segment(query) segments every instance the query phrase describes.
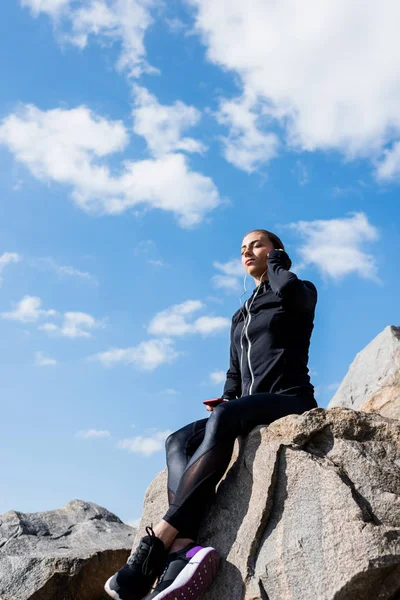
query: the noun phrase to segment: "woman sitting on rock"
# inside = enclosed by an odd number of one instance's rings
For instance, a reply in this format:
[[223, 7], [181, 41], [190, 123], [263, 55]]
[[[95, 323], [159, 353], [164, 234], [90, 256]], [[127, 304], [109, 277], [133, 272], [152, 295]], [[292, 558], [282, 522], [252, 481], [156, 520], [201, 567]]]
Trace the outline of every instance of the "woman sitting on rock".
[[[316, 288], [311, 282], [300, 280], [290, 269], [292, 264], [280, 239], [274, 234], [265, 230], [254, 230], [244, 237], [241, 250], [243, 267], [254, 279], [256, 287], [251, 296], [232, 318], [230, 353], [230, 363], [223, 394], [217, 406], [206, 406], [212, 416], [188, 425], [171, 435], [166, 442], [169, 508], [163, 519], [153, 529], [149, 527], [135, 552], [118, 572], [105, 583], [105, 591], [116, 600], [181, 600], [198, 598], [215, 576], [219, 558], [216, 549], [199, 547], [195, 541], [205, 508], [213, 497], [216, 486], [225, 473], [232, 455], [235, 439], [240, 435], [246, 435], [254, 428], [291, 414], [300, 414], [317, 406], [307, 368], [309, 347], [317, 298]], [[150, 591], [158, 576], [158, 583], [154, 591]]]

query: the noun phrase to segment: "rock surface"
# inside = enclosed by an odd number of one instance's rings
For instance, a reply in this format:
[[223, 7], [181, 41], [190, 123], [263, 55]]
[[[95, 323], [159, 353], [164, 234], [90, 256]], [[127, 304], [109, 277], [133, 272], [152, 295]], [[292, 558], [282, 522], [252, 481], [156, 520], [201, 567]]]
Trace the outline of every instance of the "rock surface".
[[[339, 407], [328, 410], [316, 408], [300, 416], [292, 415], [254, 430], [243, 444], [236, 462], [231, 466], [219, 487], [216, 502], [203, 523], [201, 541], [217, 548], [224, 560], [216, 580], [203, 600], [395, 600], [400, 598], [400, 422], [374, 414], [369, 414]], [[167, 508], [166, 475], [165, 471], [157, 476], [147, 491], [142, 518], [135, 542], [143, 535], [145, 525], [158, 522]]]
[[370, 412], [378, 412], [387, 417], [400, 419], [400, 327], [388, 326], [361, 351], [356, 356], [338, 390], [329, 403], [328, 408], [339, 406]]
[[95, 504], [74, 500], [58, 510], [28, 514], [11, 511], [0, 516], [0, 600], [98, 600], [103, 597], [103, 587], [105, 580], [115, 572], [127, 559], [135, 533], [134, 529], [122, 523], [114, 514]]

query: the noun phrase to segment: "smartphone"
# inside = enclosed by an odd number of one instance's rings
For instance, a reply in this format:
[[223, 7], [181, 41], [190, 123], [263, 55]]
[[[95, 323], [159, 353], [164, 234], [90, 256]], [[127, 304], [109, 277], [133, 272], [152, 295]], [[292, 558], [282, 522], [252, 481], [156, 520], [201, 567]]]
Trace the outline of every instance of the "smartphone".
[[226, 401], [221, 398], [214, 398], [212, 399], [211, 399], [203, 401], [203, 404], [213, 407], [217, 406], [223, 402]]

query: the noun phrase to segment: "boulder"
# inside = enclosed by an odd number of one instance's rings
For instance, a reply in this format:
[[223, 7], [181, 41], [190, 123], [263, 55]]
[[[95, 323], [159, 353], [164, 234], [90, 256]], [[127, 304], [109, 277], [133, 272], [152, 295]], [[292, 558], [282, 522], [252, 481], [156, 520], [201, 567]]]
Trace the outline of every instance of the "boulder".
[[103, 584], [127, 559], [135, 533], [134, 529], [122, 523], [118, 517], [96, 504], [74, 500], [60, 509], [41, 513], [23, 513], [11, 511], [0, 516], [0, 600], [98, 600], [103, 597]]
[[378, 412], [387, 417], [400, 419], [400, 327], [388, 326], [361, 351], [357, 354], [339, 388], [329, 403], [328, 408], [339, 406], [370, 412]]
[[[241, 445], [238, 457], [230, 467], [219, 486], [216, 499], [202, 525], [200, 542], [216, 547], [222, 557], [221, 567], [214, 583], [204, 596], [204, 600], [394, 600], [400, 597], [400, 422], [382, 416], [338, 407], [328, 410], [317, 408], [300, 415], [290, 415], [266, 426], [256, 428]], [[143, 513], [135, 544], [144, 533], [144, 527], [159, 520], [167, 510], [166, 474], [165, 470], [157, 476], [146, 493]]]

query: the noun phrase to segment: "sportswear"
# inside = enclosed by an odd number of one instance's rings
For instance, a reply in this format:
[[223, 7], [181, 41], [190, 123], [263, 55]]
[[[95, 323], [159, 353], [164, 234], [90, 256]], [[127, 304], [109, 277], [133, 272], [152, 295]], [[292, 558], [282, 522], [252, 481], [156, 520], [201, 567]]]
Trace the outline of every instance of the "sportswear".
[[245, 304], [233, 315], [231, 328], [230, 363], [222, 398], [229, 400], [262, 392], [281, 394], [306, 394], [312, 399], [314, 388], [310, 382], [307, 365], [309, 348], [317, 299], [317, 290], [312, 282], [300, 280], [295, 274], [287, 269], [289, 257], [285, 251], [275, 249], [270, 251], [267, 262], [268, 268], [268, 280], [262, 282], [254, 291]]
[[167, 554], [164, 544], [161, 539], [156, 537], [151, 527], [146, 527], [147, 535], [142, 538], [134, 554], [128, 559], [127, 564], [122, 567], [119, 571], [107, 580], [104, 587], [107, 594], [115, 600], [142, 600], [149, 591], [162, 570]]
[[205, 548], [192, 543], [180, 551], [170, 554], [167, 560], [165, 568], [154, 591], [146, 597], [146, 600], [182, 600], [187, 599], [196, 600], [212, 581], [216, 574], [219, 561], [219, 556], [215, 549], [210, 547]]

